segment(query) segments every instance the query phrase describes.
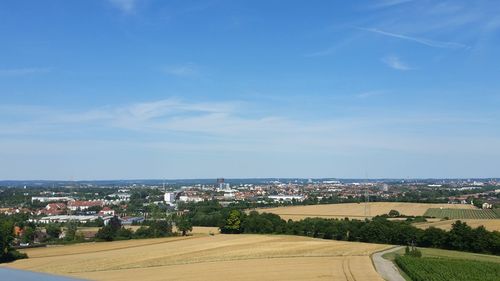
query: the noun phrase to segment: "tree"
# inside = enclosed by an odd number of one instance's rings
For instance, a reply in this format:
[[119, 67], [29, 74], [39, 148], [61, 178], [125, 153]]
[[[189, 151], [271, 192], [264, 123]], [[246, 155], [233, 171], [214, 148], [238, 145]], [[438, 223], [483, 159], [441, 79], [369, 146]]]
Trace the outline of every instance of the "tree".
[[61, 234], [61, 229], [59, 225], [58, 224], [51, 223], [47, 225], [46, 224], [45, 230], [46, 228], [46, 232], [49, 237], [50, 238], [54, 239], [58, 239], [60, 234]]
[[388, 214], [390, 218], [391, 217], [399, 217], [400, 215], [399, 211], [395, 210], [390, 210]]
[[225, 224], [222, 228], [221, 226], [221, 231], [222, 233], [226, 233], [235, 234], [240, 233], [243, 231], [242, 226], [242, 213], [238, 210], [232, 210], [229, 214], [228, 218], [226, 220]]
[[133, 237], [133, 233], [132, 230], [122, 227], [118, 230], [117, 230], [113, 238], [113, 240], [123, 240], [130, 239]]
[[0, 222], [0, 251], [1, 249], [0, 256], [2, 258], [6, 256], [10, 250], [10, 245], [14, 238], [13, 235], [13, 225], [11, 221], [9, 221], [5, 220], [5, 221]]
[[23, 258], [27, 258], [27, 255], [18, 252], [11, 248], [11, 244], [14, 238], [13, 232], [14, 224], [11, 220], [1, 218], [0, 221], [0, 263], [5, 262], [9, 262], [14, 260]]
[[151, 215], [151, 217], [153, 220], [157, 220], [161, 218], [163, 214], [159, 206], [155, 204], [151, 204], [147, 207], [149, 207]]
[[116, 233], [116, 231], [112, 231], [114, 230], [108, 225], [107, 225], [98, 230], [95, 237], [100, 240], [109, 241], [113, 241], [115, 237]]
[[108, 225], [114, 232], [118, 231], [121, 227], [121, 222], [120, 220], [116, 215], [109, 220], [107, 227]]
[[108, 224], [100, 229], [97, 233], [95, 237], [98, 239], [107, 241], [111, 241], [115, 240], [120, 235], [123, 235], [119, 237], [122, 239], [126, 239], [131, 238], [131, 233], [120, 231], [122, 229], [121, 224], [121, 222], [118, 217], [115, 216], [109, 220]]
[[[154, 237], [164, 237], [168, 236], [172, 234], [172, 225], [170, 221], [164, 220], [160, 220], [158, 221], [154, 221], [150, 228], [152, 228], [154, 232]], [[190, 231], [192, 230], [192, 226], [190, 226], [188, 230], [188, 228], [185, 229]]]
[[446, 245], [452, 249], [455, 249], [463, 251], [470, 251], [472, 247], [471, 245], [473, 240], [473, 235], [472, 228], [464, 222], [458, 220], [452, 224], [452, 228], [449, 232], [448, 239], [448, 245]]
[[73, 241], [76, 240], [77, 236], [76, 234], [78, 226], [78, 223], [74, 221], [69, 221], [66, 226], [66, 230], [65, 239], [69, 241]]
[[428, 247], [441, 248], [445, 245], [447, 237], [447, 235], [446, 231], [438, 228], [432, 227], [430, 227], [425, 230], [424, 231], [419, 240], [419, 245], [424, 247]]
[[149, 228], [145, 226], [141, 226], [135, 231], [134, 236], [134, 237], [139, 238], [147, 238], [151, 237], [151, 232]]
[[179, 216], [176, 221], [176, 226], [178, 230], [182, 232], [182, 236], [184, 236], [188, 233], [186, 232], [192, 231], [192, 225], [191, 220], [185, 215], [181, 215], [183, 216]]
[[24, 232], [22, 236], [22, 242], [25, 243], [30, 243], [34, 241], [35, 235], [35, 228], [34, 228], [30, 226], [25, 226], [24, 228]]

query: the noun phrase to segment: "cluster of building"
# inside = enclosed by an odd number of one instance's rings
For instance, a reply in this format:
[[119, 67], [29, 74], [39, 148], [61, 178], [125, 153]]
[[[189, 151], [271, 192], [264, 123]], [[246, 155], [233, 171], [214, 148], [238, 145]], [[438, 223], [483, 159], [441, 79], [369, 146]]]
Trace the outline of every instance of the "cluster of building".
[[[178, 203], [200, 202], [207, 200], [218, 200], [223, 206], [238, 201], [265, 203], [290, 202], [300, 202], [313, 198], [320, 200], [334, 196], [339, 199], [358, 200], [364, 200], [368, 197], [376, 197], [380, 200], [387, 200], [399, 198], [409, 193], [417, 193], [428, 191], [443, 190], [461, 195], [442, 198], [450, 203], [461, 204], [471, 204], [473, 200], [485, 201], [484, 208], [491, 208], [496, 204], [500, 203], [496, 194], [500, 194], [500, 189], [494, 191], [480, 192], [485, 186], [500, 186], [499, 182], [466, 181], [462, 180], [442, 182], [416, 181], [405, 180], [399, 181], [368, 181], [312, 180], [301, 181], [295, 180], [281, 181], [277, 180], [255, 183], [230, 183], [218, 178], [213, 184], [198, 184], [179, 186], [160, 186], [120, 187], [105, 193], [79, 194], [72, 192], [61, 192], [42, 191], [31, 197], [31, 201], [37, 206], [44, 206], [37, 209], [15, 208], [6, 208], [0, 209], [0, 213], [10, 214], [23, 213], [30, 213], [37, 217], [38, 222], [63, 222], [74, 220], [85, 223], [101, 219], [105, 221], [116, 215], [123, 217], [123, 222], [138, 221], [135, 217], [126, 217], [126, 215], [138, 215], [147, 216], [147, 206], [151, 204], [166, 204], [168, 210], [176, 210]], [[157, 194], [151, 197], [147, 196], [138, 208], [145, 210], [138, 212], [123, 212], [131, 198], [131, 188], [142, 188], [156, 191], [148, 194]], [[158, 191], [163, 191], [163, 197], [158, 197]], [[91, 200], [82, 200], [82, 198], [95, 198]], [[119, 208], [121, 213], [116, 213]]]
[[164, 202], [172, 206], [179, 202], [197, 202], [205, 200], [217, 200], [224, 204], [236, 201], [267, 202], [300, 202], [313, 197], [319, 200], [335, 196], [341, 199], [364, 200], [368, 197], [376, 197], [385, 200], [400, 198], [410, 192], [419, 192], [440, 189], [449, 191], [468, 192], [469, 194], [455, 197], [440, 198], [444, 200], [448, 199], [449, 203], [471, 204], [471, 198], [480, 198], [490, 200], [483, 206], [491, 208], [499, 200], [489, 192], [470, 194], [472, 191], [481, 189], [486, 185], [500, 185], [499, 183], [469, 181], [438, 183], [431, 183], [411, 181], [389, 182], [380, 181], [344, 182], [337, 180], [329, 180], [317, 181], [309, 180], [305, 182], [286, 182], [274, 181], [263, 184], [230, 184], [219, 178], [215, 185], [204, 185], [198, 184], [190, 186], [183, 186], [175, 191], [165, 192]]

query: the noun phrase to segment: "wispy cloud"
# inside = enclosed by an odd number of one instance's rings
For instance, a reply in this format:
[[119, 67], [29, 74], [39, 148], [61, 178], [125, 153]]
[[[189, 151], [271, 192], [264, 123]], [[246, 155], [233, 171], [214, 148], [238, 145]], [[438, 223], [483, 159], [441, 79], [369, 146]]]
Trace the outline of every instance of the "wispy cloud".
[[330, 47], [322, 50], [309, 53], [305, 54], [305, 57], [320, 57], [330, 55], [336, 51], [337, 49], [337, 47]]
[[356, 97], [360, 99], [364, 99], [373, 97], [382, 95], [386, 92], [385, 91], [375, 90], [373, 91], [368, 91], [357, 94]]
[[464, 44], [453, 42], [437, 41], [425, 38], [408, 36], [406, 35], [394, 33], [389, 32], [374, 28], [362, 28], [358, 28], [358, 29], [378, 34], [386, 36], [400, 39], [414, 42], [425, 45], [430, 47], [441, 48], [457, 49], [461, 48], [466, 49], [471, 48]]
[[[295, 139], [301, 136], [308, 136], [301, 144], [308, 145], [312, 142], [325, 142], [325, 145], [333, 139], [376, 127], [383, 128], [387, 126], [394, 128], [398, 125], [414, 123], [425, 124], [429, 122], [435, 125], [441, 122], [476, 122], [476, 120], [448, 118], [444, 116], [419, 116], [412, 118], [389, 117], [367, 118], [362, 117], [342, 118], [331, 118], [309, 121], [299, 120], [271, 114], [258, 115], [250, 114], [246, 109], [249, 105], [238, 101], [208, 102], [188, 102], [178, 99], [171, 98], [149, 102], [133, 103], [128, 105], [94, 108], [84, 111], [63, 111], [52, 108], [25, 107], [18, 106], [14, 109], [10, 106], [0, 106], [0, 116], [6, 117], [4, 122], [0, 121], [0, 135], [19, 134], [24, 134], [19, 128], [25, 129], [25, 134], [31, 135], [35, 132], [43, 132], [49, 134], [58, 133], [66, 135], [75, 128], [86, 130], [93, 128], [99, 128], [108, 131], [117, 129], [130, 132], [136, 132], [140, 135], [145, 133], [163, 137], [173, 133], [185, 133], [194, 134], [198, 137], [209, 136], [214, 139], [248, 143], [263, 142], [277, 144], [283, 143], [283, 139]], [[359, 98], [364, 98], [380, 95], [384, 91], [369, 91], [359, 94]]]
[[[389, 113], [389, 109], [357, 116], [327, 117], [311, 120], [294, 118], [281, 111], [253, 114], [248, 111], [249, 104], [236, 101], [204, 102], [168, 98], [161, 100], [75, 110], [50, 107], [46, 108], [0, 105], [0, 154], [7, 164], [0, 170], [0, 177], [25, 176], [26, 167], [38, 173], [41, 167], [52, 166], [42, 176], [54, 176], [54, 166], [63, 175], [76, 175], [81, 177], [85, 171], [93, 171], [90, 176], [118, 177], [138, 175], [142, 177], [152, 169], [158, 169], [158, 175], [170, 170], [178, 178], [188, 171], [203, 170], [219, 166], [208, 174], [228, 173], [235, 163], [248, 163], [254, 160], [249, 166], [262, 167], [263, 159], [278, 159], [276, 165], [267, 163], [262, 172], [279, 173], [268, 167], [283, 166], [278, 162], [292, 162], [292, 169], [300, 159], [314, 159], [314, 170], [331, 164], [332, 155], [341, 162], [357, 157], [358, 161], [348, 168], [355, 170], [363, 159], [379, 159], [381, 150], [390, 159], [399, 155], [456, 155], [464, 152], [492, 156], [491, 151], [500, 144], [498, 139], [482, 136], [463, 139], [471, 133], [463, 131], [463, 127], [495, 123], [498, 118], [490, 120], [477, 120], [476, 116], [464, 116], [463, 111], [455, 115], [442, 112], [413, 114], [407, 111], [403, 113]], [[457, 133], [444, 135], [423, 133], [422, 128], [448, 128], [451, 124], [461, 128]], [[375, 96], [378, 92], [365, 92], [361, 96]], [[32, 159], [25, 165], [18, 159]], [[47, 166], [47, 159], [58, 160]], [[169, 163], [176, 163], [171, 167], [178, 170], [167, 169]], [[88, 163], [101, 163], [98, 167]], [[310, 167], [301, 166], [299, 171]], [[189, 175], [199, 177], [200, 173]], [[22, 164], [25, 169], [17, 169]], [[186, 162], [180, 166], [179, 161]]]
[[182, 77], [192, 77], [197, 76], [200, 74], [198, 65], [194, 63], [187, 63], [185, 64], [168, 66], [164, 68], [164, 72], [169, 75], [177, 76]]
[[125, 13], [129, 14], [134, 12], [136, 8], [137, 0], [107, 0], [113, 5], [124, 13]]
[[401, 60], [399, 57], [395, 56], [388, 56], [383, 58], [382, 57], [382, 62], [383, 62], [388, 66], [394, 69], [404, 71], [411, 70], [412, 68], [402, 61]]
[[378, 1], [374, 4], [370, 6], [373, 8], [382, 8], [395, 6], [411, 2], [413, 2], [413, 0], [380, 0], [382, 1]]
[[52, 69], [53, 68], [46, 67], [42, 68], [38, 67], [29, 67], [27, 68], [6, 69], [0, 69], [0, 76], [19, 76], [35, 74], [47, 73], [51, 71]]
[[311, 57], [309, 58], [328, 56], [333, 54], [348, 46], [360, 36], [358, 35], [354, 35], [347, 38], [345, 38], [336, 42], [332, 45], [324, 49], [307, 53], [303, 56], [307, 57]]

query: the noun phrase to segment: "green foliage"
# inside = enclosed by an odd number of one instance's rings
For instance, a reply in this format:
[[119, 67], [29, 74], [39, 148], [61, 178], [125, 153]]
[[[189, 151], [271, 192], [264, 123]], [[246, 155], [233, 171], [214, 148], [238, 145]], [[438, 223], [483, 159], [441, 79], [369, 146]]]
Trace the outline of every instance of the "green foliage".
[[136, 230], [134, 234], [134, 238], [150, 238], [167, 237], [172, 235], [172, 225], [170, 221], [164, 220], [159, 220], [157, 221], [149, 221], [148, 223], [149, 227], [145, 226], [142, 226]]
[[266, 233], [300, 235], [326, 239], [367, 242], [368, 243], [380, 243], [398, 245], [412, 245], [491, 254], [500, 255], [500, 233], [487, 231], [484, 227], [472, 228], [458, 220], [449, 232], [431, 227], [425, 230], [419, 229], [404, 221], [390, 221], [383, 217], [376, 217], [371, 220], [360, 221], [356, 220], [346, 220], [315, 218], [308, 218], [298, 221], [285, 221], [275, 214], [251, 212], [248, 216], [237, 210], [233, 210], [227, 215], [224, 225], [220, 228], [222, 233]]
[[264, 213], [261, 215], [255, 211], [251, 211], [249, 216], [245, 218], [243, 223], [241, 227], [243, 232], [248, 233], [282, 233], [286, 232], [286, 222], [277, 215], [276, 214]]
[[116, 240], [120, 238], [122, 240], [127, 238], [128, 237], [132, 238], [132, 235], [126, 232], [122, 231], [121, 222], [118, 217], [115, 216], [109, 220], [108, 224], [100, 229], [99, 230], [96, 234], [95, 238], [99, 240], [110, 241]]
[[111, 241], [115, 240], [117, 232], [117, 230], [113, 230], [109, 225], [103, 227], [96, 233], [95, 238], [99, 240], [107, 241]]
[[399, 211], [395, 210], [390, 210], [388, 214], [390, 218], [391, 217], [399, 217], [400, 215]]
[[21, 238], [22, 242], [25, 243], [31, 243], [34, 241], [35, 235], [35, 231], [36, 231], [34, 227], [29, 226], [25, 226], [23, 230], [24, 230], [24, 232]]
[[454, 219], [495, 219], [500, 218], [492, 209], [452, 209], [442, 208], [444, 209], [436, 208], [430, 208], [425, 212], [424, 216], [429, 217], [441, 218]]
[[221, 227], [224, 223], [224, 216], [228, 214], [228, 209], [223, 207], [216, 201], [202, 201], [204, 202], [192, 203], [182, 203], [178, 206], [180, 210], [186, 210], [190, 211], [186, 214], [191, 221], [193, 225], [200, 226], [216, 226]]
[[454, 259], [440, 258], [417, 258], [405, 255], [396, 257], [396, 263], [413, 281], [444, 281], [449, 280], [462, 281], [495, 281], [499, 279], [500, 273], [500, 264], [496, 263]]
[[405, 256], [408, 256], [418, 258], [422, 257], [422, 253], [418, 248], [414, 247], [406, 246], [405, 249]]
[[114, 236], [112, 240], [125, 240], [132, 239], [134, 234], [132, 230], [122, 227], [116, 231]]
[[152, 236], [150, 230], [149, 232], [149, 227], [146, 226], [142, 226], [136, 230], [134, 234], [134, 237], [140, 239], [146, 238], [150, 238]]
[[188, 233], [186, 232], [192, 231], [192, 224], [190, 220], [186, 215], [183, 215], [176, 218], [176, 226], [179, 231], [181, 231], [182, 235], [184, 236]]
[[61, 234], [61, 228], [59, 224], [54, 223], [50, 223], [45, 226], [45, 227], [47, 235], [48, 235], [49, 239], [58, 239], [60, 234]]
[[425, 230], [424, 230], [420, 236], [419, 245], [425, 247], [442, 248], [446, 246], [448, 233], [444, 230], [438, 228], [432, 227], [430, 227]]
[[17, 259], [27, 258], [27, 255], [18, 252], [12, 249], [11, 244], [14, 238], [13, 232], [14, 226], [14, 222], [3, 217], [0, 217], [0, 263], [13, 261]]
[[221, 228], [221, 233], [225, 233], [234, 234], [240, 233], [243, 231], [242, 222], [243, 218], [244, 220], [244, 213], [243, 213], [238, 210], [235, 209], [230, 211], [229, 215], [226, 220], [225, 224]]
[[66, 229], [65, 240], [68, 241], [73, 241], [77, 240], [77, 233], [78, 223], [75, 221], [71, 221], [66, 224]]

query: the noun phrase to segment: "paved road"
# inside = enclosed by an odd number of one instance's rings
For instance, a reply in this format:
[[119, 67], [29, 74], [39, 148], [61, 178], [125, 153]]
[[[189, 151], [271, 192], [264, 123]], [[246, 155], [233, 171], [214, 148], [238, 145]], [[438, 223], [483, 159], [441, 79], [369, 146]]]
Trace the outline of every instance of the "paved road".
[[382, 277], [384, 279], [388, 281], [404, 281], [406, 280], [402, 277], [397, 268], [391, 261], [382, 258], [382, 254], [383, 255], [387, 253], [396, 251], [402, 248], [404, 248], [402, 246], [396, 247], [380, 252], [378, 252], [372, 255], [372, 259], [374, 264], [377, 271]]

